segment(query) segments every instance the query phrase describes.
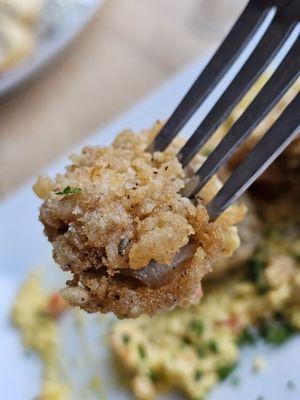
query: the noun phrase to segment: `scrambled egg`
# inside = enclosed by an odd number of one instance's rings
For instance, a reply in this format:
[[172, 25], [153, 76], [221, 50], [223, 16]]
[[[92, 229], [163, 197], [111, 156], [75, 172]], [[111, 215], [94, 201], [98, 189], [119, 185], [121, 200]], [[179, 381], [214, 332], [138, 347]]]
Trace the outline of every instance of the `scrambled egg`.
[[264, 261], [264, 269], [260, 271], [261, 265], [259, 260], [254, 259], [250, 261], [245, 272], [227, 278], [205, 288], [205, 296], [200, 304], [187, 310], [180, 310], [150, 319], [145, 317], [119, 322], [114, 326], [111, 335], [111, 346], [123, 366], [130, 381], [131, 387], [136, 397], [142, 400], [155, 398], [162, 387], [169, 390], [176, 389], [186, 394], [189, 399], [201, 399], [219, 381], [227, 377], [233, 369], [239, 358], [239, 344], [246, 340], [251, 341], [259, 334], [253, 327], [260, 326], [261, 334], [268, 341], [274, 344], [279, 344], [289, 337], [294, 331], [300, 329], [300, 304], [294, 299], [295, 291], [300, 289], [300, 266], [295, 259], [285, 254], [272, 255], [268, 261]]
[[[241, 344], [253, 342], [260, 335], [274, 345], [282, 343], [300, 328], [300, 265], [299, 261], [300, 241], [292, 239], [273, 229], [267, 236], [263, 244], [246, 266], [239, 271], [224, 278], [206, 284], [205, 295], [202, 302], [198, 305], [186, 310], [178, 309], [172, 312], [151, 318], [141, 317], [135, 320], [125, 320], [114, 324], [109, 336], [111, 346], [121, 365], [123, 375], [128, 378], [135, 397], [142, 400], [154, 399], [160, 391], [180, 390], [189, 399], [203, 399], [207, 392], [220, 381], [228, 377], [238, 362]], [[42, 287], [40, 275], [36, 273], [29, 277], [20, 290], [12, 312], [12, 320], [21, 332], [24, 345], [38, 353], [44, 365], [44, 377], [39, 400], [65, 400], [70, 398], [70, 388], [60, 380], [59, 351], [59, 336], [57, 319], [63, 308], [52, 301], [54, 297], [47, 294]], [[96, 376], [90, 384], [98, 387], [99, 382]]]
[[23, 342], [25, 347], [34, 350], [40, 357], [44, 366], [44, 374], [43, 383], [39, 400], [66, 400], [68, 397], [68, 387], [59, 380], [60, 370], [58, 358], [58, 345], [59, 339], [57, 321], [56, 322], [57, 314], [53, 308], [49, 302], [49, 296], [43, 289], [41, 282], [41, 278], [38, 273], [34, 273], [28, 279], [21, 288], [17, 296], [12, 312], [12, 320], [21, 333]]

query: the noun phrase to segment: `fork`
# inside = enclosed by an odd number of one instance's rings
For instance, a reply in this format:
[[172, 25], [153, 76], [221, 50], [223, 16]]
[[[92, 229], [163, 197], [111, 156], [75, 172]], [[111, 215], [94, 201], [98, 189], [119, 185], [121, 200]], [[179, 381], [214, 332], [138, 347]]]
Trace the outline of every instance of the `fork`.
[[[231, 30], [211, 59], [148, 148], [149, 152], [164, 151], [187, 122], [221, 80], [249, 43], [269, 15], [273, 10], [273, 19], [253, 51], [222, 95], [185, 144], [177, 154], [178, 159], [185, 168], [188, 164], [230, 114], [235, 107], [276, 56], [293, 32], [297, 35], [289, 51], [255, 98], [233, 125], [218, 145], [192, 177], [183, 190], [183, 195], [193, 199], [209, 180], [228, 160], [278, 102], [299, 77], [300, 65], [300, 40], [299, 36], [300, 0], [250, 0]], [[300, 97], [299, 92], [263, 137], [253, 148], [245, 159], [231, 175], [207, 206], [208, 213], [212, 222], [249, 187], [267, 168], [298, 134], [300, 126]]]

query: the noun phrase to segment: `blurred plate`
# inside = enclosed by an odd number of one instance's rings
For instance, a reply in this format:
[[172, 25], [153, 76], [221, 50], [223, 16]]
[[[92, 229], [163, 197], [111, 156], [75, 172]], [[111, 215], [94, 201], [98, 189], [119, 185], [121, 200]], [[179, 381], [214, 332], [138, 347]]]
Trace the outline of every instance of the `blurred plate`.
[[[20, 286], [30, 271], [40, 265], [45, 265], [44, 276], [46, 282], [59, 288], [59, 281], [65, 281], [65, 274], [55, 267], [50, 259], [51, 255], [51, 247], [42, 233], [42, 227], [38, 220], [38, 209], [40, 202], [31, 189], [32, 179], [25, 187], [0, 204], [0, 257], [1, 263], [0, 276], [0, 351], [2, 362], [0, 362], [0, 377], [1, 399], [12, 400], [33, 400], [40, 391], [41, 367], [36, 357], [25, 357], [18, 332], [10, 325], [10, 313], [14, 298]], [[300, 364], [300, 334], [282, 347], [276, 348], [263, 344], [242, 349], [241, 360], [236, 374], [241, 377], [241, 384], [237, 387], [233, 387], [228, 380], [219, 385], [207, 396], [207, 400], [256, 400], [260, 395], [267, 400], [299, 400]], [[82, 343], [78, 342], [72, 323], [68, 318], [60, 324], [63, 337], [61, 356], [65, 368], [70, 374], [69, 378], [76, 390], [71, 394], [70, 399], [75, 400], [90, 399], [131, 400], [133, 395], [120, 385], [110, 360], [111, 354], [103, 338], [114, 320], [111, 316], [99, 319], [97, 314], [90, 315], [84, 313], [86, 343], [93, 356], [93, 362], [86, 359], [82, 351]], [[194, 80], [205, 63], [203, 59], [197, 62], [151, 96], [102, 130], [89, 137], [75, 149], [70, 149], [69, 154], [80, 149], [84, 145], [108, 145], [121, 130], [129, 128], [137, 132], [142, 129], [149, 127], [158, 119], [164, 120], [172, 111], [176, 104]], [[206, 114], [224, 87], [232, 77], [232, 73], [198, 111], [184, 131], [188, 135], [193, 132], [201, 117]], [[105, 395], [92, 396], [82, 394], [81, 385], [95, 375], [100, 376]], [[252, 374], [252, 364], [254, 357], [259, 355], [268, 360], [266, 370], [260, 374]], [[52, 177], [67, 164], [67, 155], [55, 163], [47, 171]], [[288, 390], [286, 383], [289, 379], [297, 383], [297, 390]], [[172, 394], [159, 398], [166, 400], [183, 399]]]
[[45, 6], [37, 26], [38, 41], [37, 46], [33, 53], [18, 65], [7, 72], [0, 76], [0, 98], [18, 88], [20, 85], [24, 84], [33, 79], [44, 70], [50, 63], [56, 59], [75, 38], [91, 19], [104, 0], [48, 0]]

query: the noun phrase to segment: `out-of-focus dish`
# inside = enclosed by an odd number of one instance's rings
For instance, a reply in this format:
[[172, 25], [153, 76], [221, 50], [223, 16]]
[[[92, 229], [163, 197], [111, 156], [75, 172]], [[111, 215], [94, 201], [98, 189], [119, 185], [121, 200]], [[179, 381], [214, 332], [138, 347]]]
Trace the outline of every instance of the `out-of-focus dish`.
[[37, 35], [36, 28], [37, 22], [41, 15], [42, 9], [45, 4], [45, 0], [0, 0], [0, 74], [2, 74], [15, 66], [32, 53], [36, 44]]
[[21, 83], [33, 77], [53, 59], [61, 53], [65, 47], [69, 44], [88, 22], [102, 2], [102, 0], [0, 0], [0, 97], [16, 88]]

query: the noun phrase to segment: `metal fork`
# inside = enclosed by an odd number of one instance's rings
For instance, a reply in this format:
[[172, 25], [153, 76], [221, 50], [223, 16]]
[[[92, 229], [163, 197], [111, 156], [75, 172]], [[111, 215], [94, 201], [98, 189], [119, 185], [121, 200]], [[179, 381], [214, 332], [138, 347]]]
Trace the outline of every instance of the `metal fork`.
[[[275, 9], [272, 21], [254, 50], [228, 87], [177, 155], [184, 168], [224, 121], [282, 48], [293, 31], [298, 28], [300, 17], [300, 0], [250, 0], [233, 27], [205, 68], [189, 90], [147, 150], [151, 152], [165, 150], [180, 130], [187, 122], [236, 61], [272, 10]], [[300, 67], [300, 40], [298, 31], [295, 41], [286, 56], [255, 98], [195, 174], [182, 192], [186, 197], [194, 198], [211, 177], [219, 170], [239, 146], [243, 143], [299, 77]], [[249, 153], [247, 157], [234, 172], [207, 206], [210, 219], [215, 220], [232, 202], [236, 200], [291, 142], [296, 137], [300, 127], [300, 97], [299, 92], [293, 100], [263, 137]]]

